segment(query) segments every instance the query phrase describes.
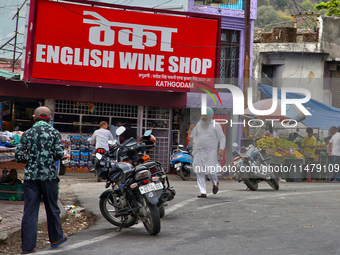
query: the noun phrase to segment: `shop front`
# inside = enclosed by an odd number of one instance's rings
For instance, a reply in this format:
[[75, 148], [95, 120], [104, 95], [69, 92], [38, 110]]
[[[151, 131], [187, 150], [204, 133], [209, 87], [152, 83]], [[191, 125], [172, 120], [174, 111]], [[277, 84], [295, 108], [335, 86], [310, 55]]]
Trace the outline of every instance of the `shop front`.
[[[14, 130], [17, 126], [22, 130], [28, 129], [33, 123], [31, 117], [35, 108], [41, 105], [49, 107], [53, 112], [53, 126], [61, 132], [66, 144], [78, 143], [71, 147], [77, 165], [72, 171], [82, 171], [89, 166], [80, 160], [87, 155], [80, 152], [91, 151], [90, 147], [85, 148], [86, 140], [99, 126], [99, 122], [105, 120], [110, 126], [119, 123], [129, 123], [139, 137], [147, 130], [151, 129], [157, 140], [157, 145], [150, 153], [151, 159], [161, 161], [168, 172], [170, 151], [173, 143], [178, 143], [179, 123], [173, 123], [173, 109], [182, 109], [186, 107], [187, 92], [194, 87], [193, 77], [206, 80], [214, 77], [220, 67], [216, 58], [219, 52], [218, 41], [220, 30], [220, 17], [208, 15], [166, 11], [161, 12], [145, 8], [125, 7], [96, 2], [95, 6], [86, 1], [82, 4], [73, 2], [69, 3], [41, 0], [31, 0], [27, 23], [26, 39], [26, 45], [23, 57], [22, 76], [20, 80], [1, 80], [1, 102], [9, 104], [9, 109], [3, 117], [5, 129]], [[204, 38], [201, 34], [202, 28], [207, 33]]]

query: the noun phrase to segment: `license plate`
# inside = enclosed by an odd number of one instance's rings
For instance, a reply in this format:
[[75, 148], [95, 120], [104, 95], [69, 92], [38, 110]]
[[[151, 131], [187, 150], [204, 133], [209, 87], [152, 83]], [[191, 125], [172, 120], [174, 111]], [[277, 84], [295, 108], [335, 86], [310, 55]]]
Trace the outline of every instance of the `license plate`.
[[235, 161], [234, 160], [234, 165], [236, 165], [242, 162], [242, 160], [240, 159]]
[[158, 190], [163, 189], [163, 185], [160, 181], [159, 183], [155, 183], [156, 190]]
[[149, 184], [139, 187], [139, 189], [142, 195], [143, 194], [144, 194], [151, 191], [155, 191], [156, 189], [156, 185], [153, 183], [149, 183]]
[[66, 159], [68, 160], [62, 160], [62, 164], [64, 165], [68, 165], [70, 162], [70, 160]]
[[181, 167], [182, 163], [176, 163], [174, 166], [175, 168], [180, 167]]

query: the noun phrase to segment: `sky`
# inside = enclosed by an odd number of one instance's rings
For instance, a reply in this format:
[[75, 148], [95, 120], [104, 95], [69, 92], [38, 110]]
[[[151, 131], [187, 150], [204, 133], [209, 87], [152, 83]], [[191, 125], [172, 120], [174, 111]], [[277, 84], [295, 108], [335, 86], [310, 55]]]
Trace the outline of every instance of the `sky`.
[[[26, 1], [24, 0], [0, 0], [0, 47], [4, 45], [5, 43], [15, 35], [16, 18], [12, 19], [16, 13], [18, 8]], [[24, 31], [25, 25], [26, 11], [26, 5], [20, 10], [20, 16], [19, 20], [18, 31], [19, 33], [24, 34], [25, 30]], [[0, 50], [0, 58], [13, 58], [13, 52], [3, 51], [5, 50]], [[19, 34], [17, 38], [17, 46], [21, 48], [23, 47], [24, 36]], [[12, 50], [15, 48], [12, 46], [7, 46], [3, 49]], [[10, 43], [14, 44], [14, 40]]]

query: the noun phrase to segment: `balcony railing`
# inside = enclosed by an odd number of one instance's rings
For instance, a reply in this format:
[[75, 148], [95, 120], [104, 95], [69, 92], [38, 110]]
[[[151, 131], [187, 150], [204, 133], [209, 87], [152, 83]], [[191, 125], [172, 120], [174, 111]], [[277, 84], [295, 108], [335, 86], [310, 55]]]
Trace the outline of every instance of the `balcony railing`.
[[195, 5], [203, 5], [215, 7], [231, 9], [240, 10], [244, 10], [244, 0], [196, 0], [194, 1]]

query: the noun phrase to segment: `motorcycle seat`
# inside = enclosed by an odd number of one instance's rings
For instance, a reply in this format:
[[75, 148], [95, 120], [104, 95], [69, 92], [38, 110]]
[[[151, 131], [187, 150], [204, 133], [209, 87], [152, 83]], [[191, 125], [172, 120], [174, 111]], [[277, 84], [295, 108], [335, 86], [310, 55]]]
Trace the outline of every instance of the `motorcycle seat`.
[[155, 162], [147, 162], [143, 164], [144, 166], [150, 169], [156, 166], [158, 164]]

